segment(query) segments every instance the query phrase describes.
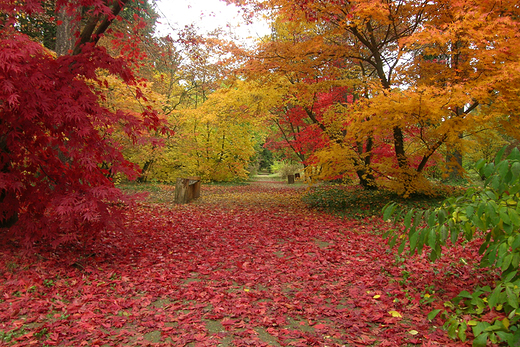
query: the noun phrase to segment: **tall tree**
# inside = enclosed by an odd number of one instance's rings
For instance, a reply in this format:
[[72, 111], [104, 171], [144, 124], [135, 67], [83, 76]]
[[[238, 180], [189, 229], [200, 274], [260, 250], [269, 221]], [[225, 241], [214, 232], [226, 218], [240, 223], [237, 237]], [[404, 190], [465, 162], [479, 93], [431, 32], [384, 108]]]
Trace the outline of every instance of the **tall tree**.
[[[338, 127], [338, 120], [330, 111], [338, 105], [351, 103], [356, 99], [366, 94], [362, 82], [367, 76], [367, 69], [340, 52], [335, 52], [336, 46], [327, 41], [331, 30], [330, 25], [306, 20], [306, 18], [294, 19], [291, 14], [281, 13], [279, 18], [273, 23], [273, 34], [258, 46], [255, 57], [244, 66], [249, 77], [264, 80], [268, 88], [286, 88], [287, 92], [282, 101], [288, 110], [292, 110], [296, 105], [306, 113], [307, 122], [313, 124], [331, 141], [344, 149], [351, 167], [357, 175], [362, 185], [369, 190], [375, 188], [373, 172], [370, 167], [373, 140], [371, 136], [349, 142], [343, 141], [348, 134], [346, 128]], [[280, 86], [281, 81], [288, 83], [291, 88]], [[271, 78], [274, 73], [279, 78]]]
[[[307, 72], [309, 67], [321, 66], [321, 72], [341, 61], [345, 72], [357, 72], [360, 99], [352, 105], [340, 104], [335, 108], [335, 117], [343, 120], [348, 141], [366, 146], [363, 142], [369, 140], [373, 143], [368, 159], [376, 153], [375, 140], [382, 144], [391, 143], [395, 159], [384, 166], [369, 165], [404, 195], [408, 195], [426, 187], [428, 183], [424, 178], [423, 172], [440, 150], [447, 147], [464, 152], [463, 135], [486, 123], [499, 122], [509, 125], [505, 128], [518, 130], [517, 107], [514, 85], [517, 85], [517, 50], [513, 48], [518, 42], [518, 8], [502, 2], [450, 1], [394, 1], [387, 0], [325, 1], [319, 0], [297, 1], [286, 0], [268, 1], [251, 1], [237, 3], [269, 8], [274, 15], [290, 23], [315, 24], [317, 34], [304, 36], [301, 42], [295, 42], [289, 51], [276, 50], [263, 61], [266, 71]], [[290, 58], [289, 52], [297, 53], [291, 57], [293, 64], [281, 63], [281, 58]], [[482, 112], [474, 112], [479, 105]]]

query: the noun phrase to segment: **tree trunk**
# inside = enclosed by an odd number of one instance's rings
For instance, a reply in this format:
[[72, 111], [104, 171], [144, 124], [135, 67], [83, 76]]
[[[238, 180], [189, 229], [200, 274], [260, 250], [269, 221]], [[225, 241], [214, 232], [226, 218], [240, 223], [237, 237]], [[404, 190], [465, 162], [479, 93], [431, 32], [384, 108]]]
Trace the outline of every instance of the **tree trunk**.
[[72, 16], [67, 14], [65, 9], [61, 9], [58, 15], [58, 21], [61, 21], [61, 25], [57, 25], [55, 50], [57, 55], [60, 56], [66, 55], [71, 53], [75, 45], [75, 32], [78, 28], [77, 22], [74, 21]]
[[415, 193], [416, 189], [415, 184], [418, 176], [418, 172], [410, 167], [405, 151], [404, 138], [401, 128], [396, 125], [393, 129], [394, 145], [394, 149], [399, 168], [401, 173], [400, 180], [403, 185], [403, 196], [408, 197]]
[[357, 175], [361, 186], [366, 190], [377, 190], [378, 188], [375, 181], [375, 178], [370, 168], [372, 155], [371, 153], [373, 146], [373, 139], [370, 135], [366, 143], [366, 148], [364, 149], [362, 143], [358, 142], [358, 153], [362, 155], [367, 154], [364, 158], [361, 163], [355, 163], [357, 166], [362, 165], [362, 168], [355, 171]]
[[196, 198], [200, 197], [200, 188], [201, 186], [200, 177], [190, 177], [186, 178], [177, 178], [175, 190], [175, 203], [179, 204], [183, 204], [187, 203]]
[[[0, 190], [0, 228], [9, 228], [15, 224], [18, 220], [18, 212], [17, 208], [13, 208], [13, 206], [17, 206], [17, 201], [15, 192], [4, 188]], [[4, 163], [3, 164], [0, 172], [5, 173], [9, 173], [9, 169], [11, 164], [9, 157], [9, 150], [8, 150], [5, 138], [0, 138], [0, 157]]]
[[146, 161], [141, 171], [141, 175], [137, 178], [137, 182], [142, 183], [146, 182], [147, 180], [147, 172], [151, 167], [154, 162], [154, 160], [152, 159], [147, 161]]
[[375, 178], [373, 174], [367, 170], [363, 169], [361, 170], [357, 170], [356, 173], [358, 177], [361, 186], [366, 190], [377, 190], [378, 188], [375, 182]]
[[463, 179], [463, 170], [462, 166], [463, 154], [457, 149], [450, 151], [447, 155], [446, 160], [448, 164], [448, 168], [449, 180], [453, 180], [455, 181]]

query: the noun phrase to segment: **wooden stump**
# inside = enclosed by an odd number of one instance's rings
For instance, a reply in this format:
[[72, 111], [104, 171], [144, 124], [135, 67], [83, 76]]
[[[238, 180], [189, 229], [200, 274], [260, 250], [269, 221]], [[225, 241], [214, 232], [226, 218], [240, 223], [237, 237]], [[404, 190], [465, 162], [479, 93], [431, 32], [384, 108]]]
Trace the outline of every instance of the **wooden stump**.
[[288, 175], [288, 184], [294, 184], [295, 182], [295, 175]]
[[186, 178], [177, 178], [175, 192], [175, 203], [182, 204], [187, 203], [196, 198], [200, 197], [200, 188], [201, 186], [200, 177], [188, 177]]

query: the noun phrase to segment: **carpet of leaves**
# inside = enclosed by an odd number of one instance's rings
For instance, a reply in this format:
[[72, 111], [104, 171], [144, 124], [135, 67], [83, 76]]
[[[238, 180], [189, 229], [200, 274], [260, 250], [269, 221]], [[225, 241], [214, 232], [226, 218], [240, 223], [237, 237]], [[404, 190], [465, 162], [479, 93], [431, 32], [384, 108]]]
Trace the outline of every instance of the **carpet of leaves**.
[[491, 276], [475, 268], [478, 244], [464, 244], [450, 249], [438, 263], [432, 264], [424, 257], [405, 258], [388, 249], [380, 234], [391, 225], [373, 217], [357, 220], [344, 219], [309, 209], [300, 202], [305, 189], [274, 182], [244, 186], [203, 186], [201, 199], [185, 206], [167, 203], [173, 199], [173, 187], [165, 186], [154, 192], [152, 199], [128, 210], [127, 230], [106, 232], [97, 243], [88, 247], [49, 249], [42, 246], [28, 253], [9, 242], [0, 244], [0, 345], [15, 346], [357, 346], [458, 346], [466, 344], [449, 340], [443, 330], [435, 327], [442, 324], [439, 317], [433, 323], [427, 320], [427, 313], [463, 290], [492, 281]]

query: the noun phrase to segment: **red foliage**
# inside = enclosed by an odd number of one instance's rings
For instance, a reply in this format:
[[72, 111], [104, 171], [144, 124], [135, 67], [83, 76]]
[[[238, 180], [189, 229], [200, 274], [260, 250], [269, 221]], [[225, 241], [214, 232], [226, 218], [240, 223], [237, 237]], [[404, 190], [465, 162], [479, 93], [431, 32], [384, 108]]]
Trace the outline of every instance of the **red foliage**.
[[[29, 0], [21, 2], [0, 2], [0, 8], [5, 20], [0, 36], [0, 164], [0, 227], [8, 227], [11, 235], [22, 236], [28, 246], [35, 240], [50, 238], [56, 244], [81, 235], [95, 236], [99, 232], [117, 223], [115, 203], [124, 202], [125, 198], [109, 179], [117, 172], [132, 177], [137, 177], [139, 168], [125, 160], [119, 150], [119, 145], [112, 142], [109, 135], [117, 126], [135, 141], [148, 129], [157, 129], [160, 123], [157, 115], [146, 110], [140, 115], [131, 115], [118, 111], [113, 112], [98, 105], [103, 96], [96, 91], [96, 85], [100, 83], [95, 72], [100, 69], [119, 75], [127, 84], [135, 83], [133, 74], [127, 66], [127, 61], [110, 57], [104, 49], [94, 47], [98, 40], [106, 31], [128, 0], [111, 1], [103, 0], [55, 1], [56, 13], [63, 10], [75, 21], [81, 22], [73, 55], [56, 58], [39, 44], [17, 32], [17, 20], [41, 12], [43, 0]], [[139, 18], [135, 18], [138, 26], [143, 26]], [[128, 55], [133, 59], [139, 55]]]
[[90, 235], [112, 224], [113, 207], [108, 203], [120, 201], [123, 197], [100, 168], [100, 163], [108, 163], [113, 173], [121, 172], [131, 177], [137, 176], [138, 168], [124, 159], [116, 143], [112, 143], [108, 135], [118, 123], [130, 137], [136, 139], [144, 129], [144, 124], [151, 127], [158, 127], [158, 118], [153, 114], [144, 114], [142, 118], [119, 112], [112, 112], [99, 105], [99, 97], [92, 85], [97, 82], [96, 69], [104, 69], [120, 76], [128, 83], [132, 83], [132, 75], [123, 62], [110, 57], [104, 49], [86, 45], [79, 55], [55, 58], [48, 52], [25, 36], [6, 29], [0, 38], [0, 101], [0, 145], [0, 187], [2, 194], [0, 201], [0, 215], [4, 221], [19, 214], [19, 221], [9, 230], [13, 234], [25, 235], [27, 242], [51, 235], [58, 241], [59, 236], [70, 232], [87, 231]]
[[[325, 147], [328, 143], [329, 139], [327, 135], [323, 130], [323, 115], [331, 107], [333, 107], [339, 103], [351, 103], [353, 99], [347, 87], [333, 87], [330, 91], [317, 94], [313, 104], [308, 106], [307, 110], [301, 106], [290, 106], [286, 108], [280, 108], [279, 112], [278, 125], [279, 131], [276, 135], [272, 135], [267, 142], [267, 147], [273, 150], [288, 149], [293, 151], [305, 165], [306, 159], [319, 149]], [[314, 113], [311, 118], [308, 112]], [[311, 84], [315, 81], [307, 81]]]

